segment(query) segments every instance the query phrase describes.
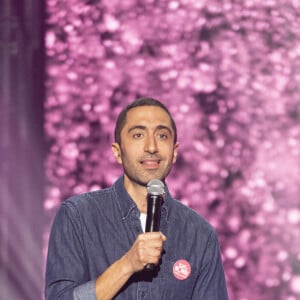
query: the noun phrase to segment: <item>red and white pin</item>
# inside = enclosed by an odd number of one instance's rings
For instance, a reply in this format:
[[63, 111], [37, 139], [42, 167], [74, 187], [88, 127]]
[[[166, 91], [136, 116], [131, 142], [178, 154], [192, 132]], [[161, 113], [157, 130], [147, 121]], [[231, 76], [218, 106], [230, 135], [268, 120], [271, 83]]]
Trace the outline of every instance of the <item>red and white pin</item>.
[[176, 261], [173, 267], [173, 275], [179, 280], [183, 280], [187, 279], [190, 276], [191, 272], [191, 266], [189, 262], [183, 259]]

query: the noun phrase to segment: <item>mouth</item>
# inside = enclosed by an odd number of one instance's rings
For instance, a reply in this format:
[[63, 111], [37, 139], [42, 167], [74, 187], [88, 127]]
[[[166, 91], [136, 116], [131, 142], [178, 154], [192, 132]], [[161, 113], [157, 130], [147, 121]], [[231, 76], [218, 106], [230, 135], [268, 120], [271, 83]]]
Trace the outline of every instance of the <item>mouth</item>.
[[161, 160], [159, 159], [143, 159], [145, 160], [141, 160], [140, 162], [142, 166], [148, 169], [154, 169], [159, 167]]

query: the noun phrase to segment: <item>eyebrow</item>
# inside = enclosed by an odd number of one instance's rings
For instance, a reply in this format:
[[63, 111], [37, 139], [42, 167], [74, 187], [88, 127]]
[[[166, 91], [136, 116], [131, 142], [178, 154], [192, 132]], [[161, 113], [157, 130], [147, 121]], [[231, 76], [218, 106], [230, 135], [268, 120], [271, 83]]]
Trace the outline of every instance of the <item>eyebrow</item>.
[[[163, 125], [159, 125], [154, 129], [157, 130], [167, 130], [172, 136], [173, 132], [170, 127]], [[133, 126], [128, 129], [128, 133], [129, 133], [134, 130], [138, 129], [145, 130], [147, 129], [146, 126], [140, 125], [136, 125], [134, 126]]]

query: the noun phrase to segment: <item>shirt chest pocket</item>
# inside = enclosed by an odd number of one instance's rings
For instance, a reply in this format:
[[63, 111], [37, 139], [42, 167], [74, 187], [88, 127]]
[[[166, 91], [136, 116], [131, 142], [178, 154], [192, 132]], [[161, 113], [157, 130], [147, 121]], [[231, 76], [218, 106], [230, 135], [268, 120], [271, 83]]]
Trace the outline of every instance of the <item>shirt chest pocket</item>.
[[[175, 300], [179, 300], [192, 299], [193, 290], [196, 282], [197, 276], [197, 270], [190, 265], [187, 261], [183, 260], [175, 261], [165, 261], [161, 268], [159, 272], [159, 276], [156, 278], [155, 289], [157, 289], [154, 293], [156, 298], [151, 299], [161, 299], [168, 300], [170, 299]], [[156, 297], [159, 296], [159, 298]]]

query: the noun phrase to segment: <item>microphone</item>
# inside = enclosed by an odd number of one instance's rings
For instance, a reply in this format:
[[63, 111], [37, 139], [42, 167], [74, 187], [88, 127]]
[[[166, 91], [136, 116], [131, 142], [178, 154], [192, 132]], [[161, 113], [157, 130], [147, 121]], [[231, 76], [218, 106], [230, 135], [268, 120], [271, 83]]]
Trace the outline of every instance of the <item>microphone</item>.
[[[164, 190], [164, 186], [163, 182], [157, 179], [153, 179], [148, 182], [147, 187], [147, 216], [146, 221], [145, 232], [155, 232], [159, 231], [160, 227], [161, 206], [164, 200], [163, 196], [165, 192]], [[145, 266], [145, 270], [153, 270], [155, 266], [154, 264], [148, 264]]]

